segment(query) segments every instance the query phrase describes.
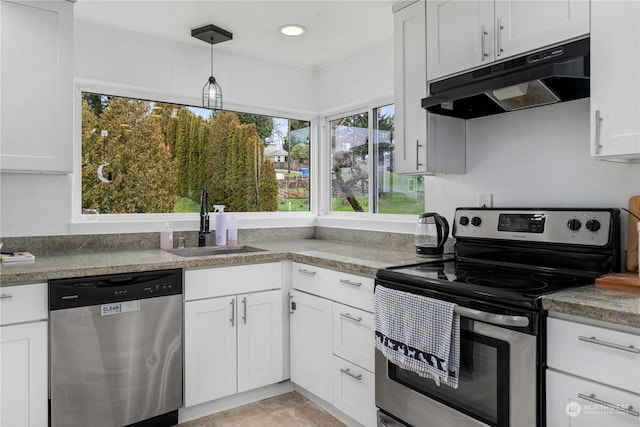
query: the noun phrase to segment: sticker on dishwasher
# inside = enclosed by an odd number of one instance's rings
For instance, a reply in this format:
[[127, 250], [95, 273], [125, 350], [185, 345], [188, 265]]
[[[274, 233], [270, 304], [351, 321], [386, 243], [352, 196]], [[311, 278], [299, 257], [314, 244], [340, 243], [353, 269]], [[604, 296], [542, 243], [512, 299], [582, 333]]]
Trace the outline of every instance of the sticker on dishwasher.
[[102, 304], [101, 307], [101, 315], [104, 316], [118, 314], [128, 312], [139, 311], [139, 301], [127, 301], [118, 303]]

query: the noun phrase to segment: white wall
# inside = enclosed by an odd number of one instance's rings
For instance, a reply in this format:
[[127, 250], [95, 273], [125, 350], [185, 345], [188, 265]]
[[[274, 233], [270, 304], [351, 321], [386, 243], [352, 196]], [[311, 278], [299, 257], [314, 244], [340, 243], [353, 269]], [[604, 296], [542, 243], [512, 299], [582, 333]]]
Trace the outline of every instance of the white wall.
[[[74, 29], [74, 77], [80, 80], [92, 80], [144, 90], [148, 90], [156, 94], [163, 94], [178, 101], [182, 100], [200, 105], [202, 88], [211, 74], [210, 47], [207, 43], [189, 44], [114, 28], [99, 24], [76, 21]], [[305, 116], [315, 113], [316, 100], [314, 96], [315, 74], [313, 70], [291, 66], [216, 50], [214, 45], [214, 76], [223, 89], [224, 109], [262, 109], [296, 113]]]
[[318, 71], [317, 86], [317, 111], [322, 115], [329, 115], [364, 106], [370, 101], [386, 97], [393, 97], [393, 41], [389, 40], [373, 48], [326, 67]]
[[426, 209], [453, 218], [455, 208], [461, 206], [477, 206], [478, 194], [491, 193], [494, 197], [494, 206], [537, 207], [627, 207], [631, 195], [640, 194], [640, 165], [615, 163], [592, 160], [589, 154], [589, 98], [539, 108], [495, 115], [467, 121], [467, 173], [463, 175], [432, 176], [426, 178]]

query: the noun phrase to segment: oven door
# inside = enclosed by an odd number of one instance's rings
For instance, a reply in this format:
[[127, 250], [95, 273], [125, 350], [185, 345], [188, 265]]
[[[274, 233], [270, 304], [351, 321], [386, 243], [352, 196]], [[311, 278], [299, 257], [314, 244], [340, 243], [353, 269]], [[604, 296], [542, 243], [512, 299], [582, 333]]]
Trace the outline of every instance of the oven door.
[[[536, 336], [475, 320], [461, 316], [460, 351], [460, 371], [458, 388], [454, 389], [445, 385], [437, 386], [433, 380], [403, 369], [389, 362], [380, 351], [376, 350], [375, 359], [376, 385], [376, 405], [383, 411], [406, 424], [414, 426], [461, 426], [484, 425], [500, 427], [507, 426], [535, 426], [537, 408], [536, 399]], [[381, 412], [377, 423], [382, 426], [391, 425]]]

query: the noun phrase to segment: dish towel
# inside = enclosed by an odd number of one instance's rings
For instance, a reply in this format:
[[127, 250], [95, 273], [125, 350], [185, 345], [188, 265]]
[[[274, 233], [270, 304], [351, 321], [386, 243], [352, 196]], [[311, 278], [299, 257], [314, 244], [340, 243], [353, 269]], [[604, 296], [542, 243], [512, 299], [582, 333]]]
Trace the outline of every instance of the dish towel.
[[454, 388], [458, 388], [460, 349], [460, 316], [454, 312], [455, 304], [388, 288], [378, 285], [375, 289], [375, 345], [388, 360], [402, 368], [414, 372], [422, 377], [433, 378], [438, 386], [442, 383]]

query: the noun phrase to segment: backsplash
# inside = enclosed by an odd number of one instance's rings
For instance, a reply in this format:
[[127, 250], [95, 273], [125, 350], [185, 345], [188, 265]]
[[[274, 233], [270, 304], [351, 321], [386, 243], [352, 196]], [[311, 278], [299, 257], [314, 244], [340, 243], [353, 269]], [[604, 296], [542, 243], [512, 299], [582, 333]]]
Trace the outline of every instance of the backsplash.
[[[160, 245], [160, 232], [134, 233], [48, 236], [12, 237], [2, 238], [4, 252], [28, 251], [37, 256], [65, 253], [90, 252], [96, 252], [112, 250], [139, 250], [158, 249]], [[239, 244], [255, 244], [277, 240], [315, 239], [357, 244], [394, 250], [412, 251], [414, 247], [414, 234], [407, 234], [311, 226], [307, 227], [244, 229], [238, 230], [238, 238]], [[185, 237], [185, 247], [195, 247], [198, 243], [198, 231], [174, 231], [174, 245], [177, 245], [178, 237]], [[207, 246], [214, 246], [215, 231], [206, 236]], [[452, 252], [453, 239], [451, 237], [445, 247], [445, 252]]]
[[[144, 250], [160, 248], [160, 233], [155, 231], [150, 233], [93, 234], [87, 235], [34, 236], [26, 237], [8, 237], [2, 238], [4, 252], [28, 251], [37, 256], [65, 253], [74, 253], [86, 251], [91, 252], [96, 252], [112, 250]], [[315, 235], [315, 227], [297, 227], [293, 228], [271, 228], [238, 230], [238, 236], [239, 244], [252, 243], [285, 239], [289, 240], [300, 239], [313, 239]], [[198, 231], [174, 231], [174, 245], [177, 245], [178, 237], [185, 237], [185, 247], [194, 247], [198, 245]], [[214, 246], [214, 231], [206, 235], [207, 246]]]
[[[160, 232], [146, 233], [97, 234], [53, 236], [7, 237], [1, 239], [4, 244], [2, 248], [4, 252], [28, 251], [38, 256], [66, 253], [89, 252], [96, 252], [114, 250], [137, 250], [156, 249], [160, 248]], [[289, 228], [262, 228], [242, 229], [238, 230], [238, 244], [257, 244], [277, 240], [289, 240], [312, 239], [324, 240], [410, 252], [414, 250], [414, 234], [397, 233], [326, 227], [291, 227]], [[193, 247], [198, 246], [198, 231], [173, 231], [173, 245], [177, 245], [179, 237], [185, 237], [185, 247]], [[214, 246], [215, 231], [206, 235], [207, 246]], [[445, 253], [452, 253], [454, 240], [451, 236], [445, 246]]]

